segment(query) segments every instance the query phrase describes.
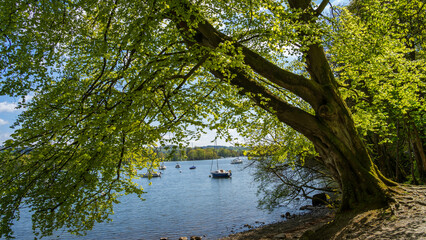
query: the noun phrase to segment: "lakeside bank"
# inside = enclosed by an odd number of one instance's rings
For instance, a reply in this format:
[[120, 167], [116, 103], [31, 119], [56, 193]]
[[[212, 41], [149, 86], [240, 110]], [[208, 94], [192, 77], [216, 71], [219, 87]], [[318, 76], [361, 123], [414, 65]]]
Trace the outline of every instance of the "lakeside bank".
[[329, 240], [352, 239], [374, 240], [389, 239], [420, 240], [426, 239], [426, 185], [401, 185], [392, 189], [394, 193], [393, 197], [394, 201], [389, 207], [371, 210], [355, 213], [349, 213], [337, 214], [333, 211], [325, 210], [314, 211], [288, 220], [263, 226], [262, 227], [239, 233], [230, 235], [220, 240], [241, 240], [245, 239], [256, 240], [298, 239], [311, 240]]
[[266, 225], [246, 231], [233, 234], [226, 237], [219, 239], [222, 240], [229, 240], [260, 239], [299, 239], [305, 231], [315, 231], [329, 222], [332, 221], [335, 215], [334, 210], [331, 210], [325, 207], [318, 207], [310, 212], [303, 214], [299, 215], [295, 215], [287, 219], [285, 218], [279, 222]]

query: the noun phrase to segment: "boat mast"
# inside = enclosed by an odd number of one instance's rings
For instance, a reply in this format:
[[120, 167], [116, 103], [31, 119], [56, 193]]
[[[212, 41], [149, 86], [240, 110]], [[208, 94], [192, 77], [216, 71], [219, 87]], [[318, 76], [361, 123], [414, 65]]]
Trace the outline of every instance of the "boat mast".
[[211, 168], [210, 171], [212, 171], [213, 163], [214, 159], [212, 158], [211, 164]]
[[[216, 150], [217, 146], [217, 139], [215, 139], [215, 144], [214, 151], [217, 158], [217, 148]], [[217, 171], [219, 169], [218, 162], [218, 157], [217, 160]]]

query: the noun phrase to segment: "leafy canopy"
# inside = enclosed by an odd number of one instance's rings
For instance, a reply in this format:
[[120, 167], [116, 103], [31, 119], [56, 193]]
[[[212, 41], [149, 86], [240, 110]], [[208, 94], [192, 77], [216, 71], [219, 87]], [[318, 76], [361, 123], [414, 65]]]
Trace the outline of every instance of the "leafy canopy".
[[[284, 89], [277, 87], [245, 66], [241, 52], [233, 43], [237, 42], [251, 48], [278, 66], [285, 66], [287, 54], [300, 54], [304, 42], [312, 43], [320, 40], [315, 35], [322, 31], [322, 22], [301, 23], [296, 20], [303, 12], [291, 10], [284, 1], [174, 1], [170, 0], [122, 1], [71, 0], [61, 1], [16, 1], [2, 0], [0, 6], [0, 63], [1, 69], [0, 94], [23, 98], [19, 105], [25, 109], [15, 124], [15, 132], [2, 150], [0, 177], [0, 236], [12, 237], [11, 224], [18, 218], [21, 205], [30, 206], [34, 230], [38, 236], [50, 236], [55, 229], [66, 228], [72, 233], [81, 234], [92, 228], [95, 222], [106, 220], [113, 211], [112, 207], [120, 195], [134, 193], [140, 197], [144, 190], [131, 180], [139, 176], [136, 170], [156, 167], [158, 159], [152, 149], [158, 145], [175, 144], [196, 139], [206, 126], [218, 129], [220, 134], [232, 140], [227, 131], [227, 127], [246, 128], [242, 123], [253, 123], [244, 114], [254, 106], [250, 99], [258, 96], [237, 94], [239, 90], [226, 83], [235, 76], [225, 69], [236, 67], [246, 69], [259, 84], [292, 104], [298, 105], [302, 100]], [[188, 44], [187, 37], [194, 33], [190, 27], [185, 35], [175, 19], [187, 20], [195, 26], [203, 21], [194, 17], [201, 16], [231, 38], [213, 49]], [[301, 29], [311, 32], [300, 37], [296, 32]], [[222, 79], [215, 78], [211, 72], [220, 72]], [[31, 101], [26, 98], [29, 94], [34, 96]]]
[[354, 3], [353, 11], [357, 12], [356, 17], [346, 9], [341, 10], [339, 22], [334, 26], [333, 40], [329, 50], [331, 61], [335, 63], [334, 68], [339, 75], [342, 96], [350, 105], [357, 126], [365, 137], [370, 132], [379, 134], [385, 142], [394, 141], [396, 137], [396, 127], [398, 121], [402, 123], [408, 119], [421, 128], [426, 125], [426, 104], [424, 96], [426, 89], [426, 59], [424, 53], [425, 47], [423, 39], [426, 35], [424, 1], [388, 1], [385, 5], [380, 1], [360, 1], [360, 3]]

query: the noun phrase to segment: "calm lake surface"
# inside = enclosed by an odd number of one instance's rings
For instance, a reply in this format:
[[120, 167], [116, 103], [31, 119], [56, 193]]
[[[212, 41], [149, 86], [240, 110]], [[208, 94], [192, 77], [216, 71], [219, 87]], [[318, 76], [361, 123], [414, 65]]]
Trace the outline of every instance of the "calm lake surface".
[[[136, 196], [128, 195], [120, 198], [121, 202], [114, 207], [115, 214], [112, 216], [113, 222], [97, 224], [85, 237], [77, 237], [64, 232], [58, 232], [55, 237], [49, 237], [43, 239], [97, 239], [117, 239], [136, 240], [145, 239], [149, 240], [164, 237], [175, 239], [186, 236], [204, 236], [203, 239], [217, 239], [233, 233], [248, 230], [247, 224], [255, 227], [283, 220], [280, 215], [286, 212], [299, 213], [298, 207], [309, 202], [301, 201], [294, 205], [284, 206], [271, 213], [257, 208], [257, 184], [253, 182], [252, 169], [248, 168], [244, 169], [247, 163], [246, 157], [243, 164], [229, 164], [233, 158], [218, 159], [219, 168], [232, 170], [232, 179], [214, 179], [209, 177], [212, 160], [179, 162], [182, 168], [175, 168], [176, 162], [165, 162], [167, 169], [163, 171], [162, 178], [144, 179], [135, 180], [142, 185], [147, 193], [143, 195], [146, 201], [140, 201]], [[34, 239], [31, 228], [30, 216], [23, 213], [21, 219], [14, 227], [16, 239]], [[188, 169], [193, 165], [197, 166], [195, 170]], [[214, 160], [213, 169], [216, 170], [216, 160]], [[148, 185], [151, 180], [152, 185]]]

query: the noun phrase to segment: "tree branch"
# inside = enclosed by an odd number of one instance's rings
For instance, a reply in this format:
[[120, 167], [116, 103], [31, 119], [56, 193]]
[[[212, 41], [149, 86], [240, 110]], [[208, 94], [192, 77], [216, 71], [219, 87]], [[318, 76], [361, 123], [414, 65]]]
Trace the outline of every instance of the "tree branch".
[[[249, 77], [246, 73], [237, 69], [228, 69], [236, 76], [230, 80], [232, 85], [239, 87], [239, 93], [243, 95], [248, 95], [258, 106], [267, 111], [272, 112], [279, 118], [279, 120], [287, 124], [296, 130], [308, 137], [313, 135], [313, 129], [318, 129], [320, 123], [318, 121], [314, 116], [284, 101], [275, 95], [262, 85]], [[227, 79], [219, 70], [210, 70], [215, 76], [221, 79]]]
[[329, 0], [323, 0], [316, 10], [315, 11], [317, 16], [319, 16], [323, 11], [329, 2]]
[[[188, 21], [188, 18], [181, 18], [177, 13], [173, 13], [171, 19], [176, 22], [186, 41], [187, 45], [191, 46], [197, 44], [211, 49], [215, 49], [221, 45], [220, 44], [231, 41], [236, 49], [241, 49], [244, 56], [244, 62], [260, 75], [273, 83], [294, 93], [310, 104], [316, 110], [321, 102], [319, 89], [320, 89], [316, 82], [309, 80], [304, 77], [285, 70], [279, 67], [243, 45], [234, 41], [230, 38], [213, 27], [208, 21], [199, 16], [194, 15]], [[189, 26], [194, 26], [194, 22], [198, 24], [194, 29]], [[198, 23], [196, 19], [201, 19], [203, 20]], [[189, 9], [190, 7], [189, 3], [185, 3]], [[192, 34], [193, 30], [196, 34]]]

